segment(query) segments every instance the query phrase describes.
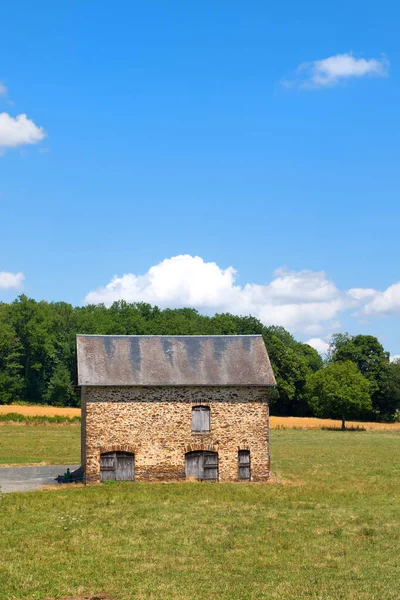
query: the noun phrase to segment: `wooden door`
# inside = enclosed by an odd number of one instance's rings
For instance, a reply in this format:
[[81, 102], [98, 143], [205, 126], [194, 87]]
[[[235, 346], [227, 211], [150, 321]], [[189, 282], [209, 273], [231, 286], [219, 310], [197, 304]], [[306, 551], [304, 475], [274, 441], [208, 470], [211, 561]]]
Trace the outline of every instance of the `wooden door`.
[[134, 481], [134, 457], [133, 453], [125, 452], [108, 452], [106, 453], [102, 453], [100, 457], [100, 481], [108, 481], [112, 480], [117, 481]]
[[203, 452], [203, 480], [211, 480], [216, 481], [218, 478], [218, 454], [215, 452]]
[[124, 452], [116, 452], [116, 459], [117, 463], [116, 468], [116, 481], [134, 481], [134, 456], [132, 453]]
[[238, 454], [238, 479], [244, 481], [250, 481], [251, 477], [250, 470], [250, 450], [241, 450]]
[[190, 478], [201, 479], [203, 478], [203, 467], [202, 452], [190, 452], [185, 455], [185, 470], [186, 478]]
[[116, 465], [115, 452], [107, 452], [101, 454], [100, 459], [100, 481], [106, 481], [115, 480], [115, 473]]
[[190, 452], [185, 455], [185, 472], [187, 478], [194, 478], [200, 480], [207, 480], [214, 481], [218, 479], [218, 454], [214, 452], [196, 451], [198, 452]]

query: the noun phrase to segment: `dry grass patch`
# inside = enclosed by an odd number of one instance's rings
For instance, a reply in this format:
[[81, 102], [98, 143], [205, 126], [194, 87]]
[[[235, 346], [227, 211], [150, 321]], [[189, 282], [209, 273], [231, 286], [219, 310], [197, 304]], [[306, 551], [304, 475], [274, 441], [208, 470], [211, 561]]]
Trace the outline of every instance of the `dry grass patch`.
[[[341, 429], [341, 420], [325, 419], [321, 419], [309, 417], [284, 417], [270, 416], [270, 425], [271, 429], [315, 429], [330, 428]], [[368, 431], [391, 431], [400, 432], [400, 422], [394, 423], [360, 422], [362, 421], [346, 421], [346, 426], [349, 428], [360, 429], [364, 428]]]
[[81, 413], [80, 408], [64, 408], [49, 406], [34, 406], [16, 405], [10, 404], [12, 405], [0, 405], [0, 414], [16, 413], [27, 416], [53, 416], [76, 417], [80, 417]]

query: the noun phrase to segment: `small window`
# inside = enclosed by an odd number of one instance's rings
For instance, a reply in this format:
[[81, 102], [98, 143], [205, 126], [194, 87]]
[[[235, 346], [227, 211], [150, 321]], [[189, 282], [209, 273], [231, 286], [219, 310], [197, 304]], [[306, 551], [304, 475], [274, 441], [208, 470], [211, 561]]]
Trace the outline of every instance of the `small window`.
[[238, 479], [241, 481], [250, 481], [251, 477], [250, 470], [250, 450], [240, 450], [238, 453]]
[[192, 432], [201, 433], [210, 433], [210, 408], [205, 406], [196, 406], [192, 408]]

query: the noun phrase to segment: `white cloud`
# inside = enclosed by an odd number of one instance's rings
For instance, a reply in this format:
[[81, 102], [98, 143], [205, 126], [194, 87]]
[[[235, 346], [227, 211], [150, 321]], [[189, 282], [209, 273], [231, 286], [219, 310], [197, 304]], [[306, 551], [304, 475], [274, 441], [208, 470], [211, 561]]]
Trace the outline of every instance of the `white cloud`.
[[6, 86], [5, 86], [3, 82], [0, 81], [0, 96], [6, 96], [8, 91]]
[[363, 312], [367, 315], [393, 315], [400, 314], [400, 281], [388, 287], [384, 292], [376, 292], [372, 298], [364, 307]]
[[24, 277], [23, 273], [19, 272], [20, 273], [15, 273], [0, 271], [0, 289], [20, 289], [23, 283]]
[[269, 283], [262, 284], [248, 283], [242, 286], [236, 284], [237, 272], [233, 267], [221, 268], [214, 262], [205, 262], [200, 256], [180, 255], [165, 260], [149, 269], [144, 275], [126, 274], [122, 276], [114, 276], [107, 285], [90, 292], [85, 299], [85, 303], [104, 303], [109, 306], [113, 301], [123, 299], [129, 302], [145, 301], [162, 307], [193, 307], [208, 314], [227, 311], [236, 314], [252, 314], [266, 324], [281, 325], [294, 332], [303, 332], [313, 337], [321, 333], [327, 328], [338, 327], [337, 316], [344, 310], [358, 305], [356, 301], [345, 292], [340, 291], [327, 277], [325, 273], [308, 270], [298, 271], [291, 271], [285, 268], [278, 269]]
[[26, 114], [21, 114], [14, 117], [11, 116], [7, 112], [0, 113], [0, 151], [6, 149], [28, 144], [34, 144], [40, 142], [46, 135], [42, 127], [38, 127], [33, 121], [27, 118]]
[[330, 344], [326, 340], [319, 338], [312, 338], [305, 342], [306, 343], [315, 349], [320, 355], [324, 355], [328, 352]]
[[347, 293], [356, 300], [363, 300], [368, 299], [376, 295], [377, 294], [376, 290], [369, 288], [350, 288]]
[[395, 362], [396, 360], [396, 362], [400, 360], [400, 355], [394, 355], [390, 356], [390, 362]]
[[388, 75], [389, 63], [386, 58], [374, 59], [355, 58], [352, 53], [345, 53], [336, 55], [323, 59], [301, 64], [296, 70], [294, 76], [282, 82], [286, 87], [318, 88], [325, 87], [331, 87], [351, 78], [358, 78], [368, 76], [382, 77]]

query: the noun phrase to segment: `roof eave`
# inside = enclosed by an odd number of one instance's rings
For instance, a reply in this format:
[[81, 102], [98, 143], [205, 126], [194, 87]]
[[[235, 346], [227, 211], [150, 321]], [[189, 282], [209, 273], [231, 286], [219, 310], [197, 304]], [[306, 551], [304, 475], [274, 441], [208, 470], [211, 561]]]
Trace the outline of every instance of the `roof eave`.
[[147, 388], [157, 388], [174, 387], [185, 388], [189, 387], [193, 388], [197, 387], [212, 388], [219, 388], [221, 387], [226, 388], [249, 387], [258, 387], [265, 388], [276, 387], [276, 383], [264, 384], [237, 383], [233, 384], [173, 384], [169, 383], [161, 384], [131, 384], [121, 383], [103, 384], [83, 383], [79, 383], [76, 387], [124, 387]]

